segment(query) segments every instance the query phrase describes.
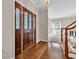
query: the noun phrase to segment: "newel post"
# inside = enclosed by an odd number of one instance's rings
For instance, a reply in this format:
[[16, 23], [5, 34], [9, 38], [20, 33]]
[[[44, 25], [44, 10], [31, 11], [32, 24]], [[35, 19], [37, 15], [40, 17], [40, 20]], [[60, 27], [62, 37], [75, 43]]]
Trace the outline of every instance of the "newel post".
[[68, 35], [67, 31], [67, 27], [65, 30], [65, 57], [68, 58], [68, 40], [67, 35]]

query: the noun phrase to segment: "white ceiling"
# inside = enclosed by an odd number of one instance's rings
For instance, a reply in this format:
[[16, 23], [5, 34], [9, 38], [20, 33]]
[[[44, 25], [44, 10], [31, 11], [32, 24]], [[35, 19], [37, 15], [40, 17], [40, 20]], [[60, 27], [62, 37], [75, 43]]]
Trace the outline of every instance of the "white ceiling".
[[42, 10], [47, 9], [47, 7], [44, 2], [44, 0], [30, 0], [32, 3], [37, 9], [38, 10]]
[[49, 0], [48, 11], [48, 18], [60, 18], [73, 17], [76, 15], [76, 0]]
[[[48, 6], [48, 18], [59, 18], [70, 17], [74, 17], [76, 14], [76, 0], [47, 0], [49, 1]], [[42, 10], [47, 9], [47, 7], [44, 3], [43, 0], [30, 0], [33, 4], [38, 10]]]

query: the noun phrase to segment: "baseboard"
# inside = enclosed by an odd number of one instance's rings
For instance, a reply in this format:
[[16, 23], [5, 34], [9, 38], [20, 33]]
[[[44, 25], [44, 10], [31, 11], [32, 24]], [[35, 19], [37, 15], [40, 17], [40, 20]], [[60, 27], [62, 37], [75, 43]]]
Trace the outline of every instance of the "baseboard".
[[47, 43], [49, 41], [44, 40], [40, 40], [38, 43], [38, 44], [41, 43]]
[[39, 40], [41, 41], [48, 42], [48, 40]]

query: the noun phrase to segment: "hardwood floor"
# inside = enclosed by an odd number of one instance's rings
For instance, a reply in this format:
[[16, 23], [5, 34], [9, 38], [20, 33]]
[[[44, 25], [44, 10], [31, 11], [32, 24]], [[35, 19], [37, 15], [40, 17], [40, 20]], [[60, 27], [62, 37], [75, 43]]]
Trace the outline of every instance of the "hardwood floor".
[[63, 51], [60, 44], [54, 43], [49, 43], [51, 42], [47, 43], [43, 43], [45, 42], [34, 45], [29, 49], [24, 51], [24, 53], [19, 55], [19, 56], [16, 57], [16, 59], [64, 59], [64, 56]]
[[50, 43], [49, 41], [48, 46], [46, 50], [42, 56], [41, 59], [64, 59], [64, 56], [63, 51], [60, 44], [54, 43]]

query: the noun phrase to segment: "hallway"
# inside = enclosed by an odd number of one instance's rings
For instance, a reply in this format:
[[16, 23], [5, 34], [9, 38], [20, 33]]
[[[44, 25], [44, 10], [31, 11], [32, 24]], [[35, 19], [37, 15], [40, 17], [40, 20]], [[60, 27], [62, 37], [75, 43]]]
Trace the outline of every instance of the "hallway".
[[[65, 59], [64, 56], [68, 59], [70, 57], [74, 58], [72, 57], [74, 56], [69, 54], [75, 50], [75, 54], [74, 59], [76, 56], [76, 25], [76, 15], [75, 9], [76, 11], [75, 2], [77, 1], [73, 0], [42, 0], [11, 0], [3, 0], [3, 25], [3, 30], [4, 28], [2, 35], [3, 33], [2, 50], [3, 56], [2, 54], [3, 59]], [[72, 22], [74, 22], [75, 20], [75, 23], [71, 25]], [[66, 26], [70, 25], [72, 26], [68, 27]], [[72, 48], [74, 49], [71, 49]]]
[[[34, 46], [29, 49], [25, 51], [24, 51], [23, 55], [23, 59], [64, 59], [64, 56], [63, 51], [60, 44], [56, 43], [47, 42], [49, 43], [43, 42], [44, 43], [39, 43], [35, 45], [32, 45]], [[22, 59], [22, 55], [20, 55], [15, 59]], [[27, 53], [27, 51], [28, 51], [28, 52]]]

